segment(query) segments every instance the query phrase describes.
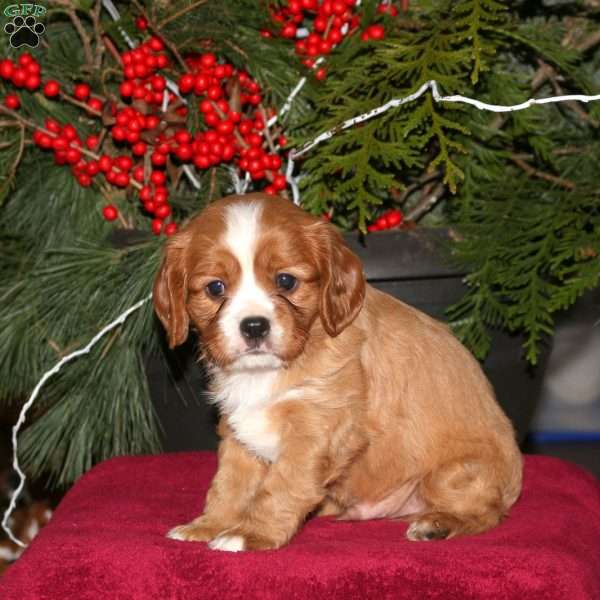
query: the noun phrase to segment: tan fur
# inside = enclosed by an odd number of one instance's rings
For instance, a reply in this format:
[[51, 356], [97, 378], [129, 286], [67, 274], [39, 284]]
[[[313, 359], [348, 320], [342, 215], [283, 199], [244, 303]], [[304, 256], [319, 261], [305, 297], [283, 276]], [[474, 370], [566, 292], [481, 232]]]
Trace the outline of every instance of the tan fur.
[[[411, 523], [406, 536], [414, 540], [441, 538], [481, 532], [499, 523], [519, 496], [521, 485], [521, 459], [510, 423], [497, 404], [493, 392], [478, 363], [442, 323], [365, 284], [358, 259], [347, 249], [338, 233], [285, 201], [258, 194], [220, 200], [171, 241], [155, 286], [155, 306], [174, 346], [186, 337], [188, 319], [199, 330], [207, 359], [225, 376], [233, 358], [223, 354], [216, 327], [219, 307], [201, 291], [209, 275], [235, 272], [235, 266], [218, 251], [220, 236], [218, 213], [229, 203], [253, 201], [264, 203], [265, 239], [256, 256], [255, 269], [262, 286], [268, 290], [275, 273], [298, 266], [299, 288], [286, 299], [277, 299], [277, 318], [285, 325], [286, 337], [279, 351], [286, 366], [278, 371], [271, 393], [273, 401], [268, 410], [269, 427], [281, 440], [278, 457], [272, 464], [255, 456], [235, 439], [225, 414], [220, 427], [219, 469], [208, 495], [203, 516], [175, 530], [178, 539], [209, 541], [219, 535], [242, 536], [245, 549], [275, 548], [286, 544], [310, 514], [334, 514], [346, 519], [403, 518]], [[195, 280], [202, 283], [191, 288], [184, 283]]]

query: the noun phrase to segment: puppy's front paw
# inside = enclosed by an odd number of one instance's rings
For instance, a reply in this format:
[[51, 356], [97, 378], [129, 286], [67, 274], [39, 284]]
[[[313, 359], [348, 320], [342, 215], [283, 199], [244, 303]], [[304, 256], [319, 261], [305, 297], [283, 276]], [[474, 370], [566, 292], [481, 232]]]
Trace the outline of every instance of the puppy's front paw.
[[211, 541], [208, 544], [211, 549], [232, 552], [237, 552], [245, 550], [245, 540], [242, 536], [222, 534]]
[[208, 541], [214, 538], [218, 531], [216, 528], [200, 524], [194, 521], [192, 522], [174, 527], [167, 534], [168, 538], [181, 541]]
[[256, 528], [246, 524], [242, 524], [238, 526], [221, 532], [209, 543], [209, 547], [214, 550], [218, 550], [236, 552], [250, 550], [265, 550], [280, 548], [285, 542], [278, 542], [274, 537], [270, 537], [267, 531], [258, 531]]

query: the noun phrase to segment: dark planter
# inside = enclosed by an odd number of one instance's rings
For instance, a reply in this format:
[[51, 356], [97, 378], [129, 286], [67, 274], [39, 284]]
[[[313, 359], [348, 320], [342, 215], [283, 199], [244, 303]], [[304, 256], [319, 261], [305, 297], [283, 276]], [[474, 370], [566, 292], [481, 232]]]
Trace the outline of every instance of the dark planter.
[[[462, 281], [464, 273], [449, 265], [444, 259], [443, 242], [448, 240], [444, 230], [419, 229], [412, 231], [389, 231], [368, 236], [366, 246], [356, 234], [346, 234], [346, 241], [363, 262], [368, 280], [372, 285], [443, 321], [445, 309], [460, 298], [466, 289]], [[208, 405], [204, 396], [205, 377], [201, 367], [193, 359], [193, 343], [170, 355], [172, 378], [166, 377], [166, 370], [158, 357], [148, 364], [148, 376], [152, 396], [163, 431], [164, 450], [169, 451], [214, 448], [217, 440], [214, 430], [216, 415], [213, 408]], [[543, 378], [544, 358], [535, 370], [528, 369], [522, 357], [520, 339], [501, 332], [494, 332], [491, 352], [483, 364], [483, 368], [494, 386], [499, 402], [513, 423], [520, 443], [525, 439], [538, 400]]]

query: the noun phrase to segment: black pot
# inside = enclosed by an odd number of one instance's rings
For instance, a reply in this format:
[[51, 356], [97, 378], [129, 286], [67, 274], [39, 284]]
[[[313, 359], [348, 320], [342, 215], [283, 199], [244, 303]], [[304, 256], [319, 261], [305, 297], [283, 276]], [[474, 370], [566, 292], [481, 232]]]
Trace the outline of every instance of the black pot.
[[[356, 234], [345, 234], [347, 243], [363, 262], [367, 279], [373, 286], [386, 292], [438, 319], [443, 320], [445, 309], [464, 295], [465, 287], [462, 281], [465, 273], [448, 264], [444, 244], [449, 238], [445, 230], [430, 230], [424, 228], [411, 231], [400, 230], [381, 232], [367, 236], [366, 243]], [[153, 401], [163, 428], [163, 444], [166, 451], [216, 448], [217, 439], [214, 431], [217, 417], [214, 408], [208, 405], [204, 393], [206, 378], [201, 366], [194, 360], [193, 342], [190, 342], [176, 352], [168, 354], [171, 365], [171, 378], [157, 357], [148, 364], [148, 377]], [[540, 394], [546, 357], [542, 356], [537, 369], [528, 368], [522, 356], [521, 340], [499, 331], [493, 333], [492, 349], [483, 364], [484, 370], [495, 388], [498, 400], [515, 427], [519, 443], [523, 442], [528, 431]]]

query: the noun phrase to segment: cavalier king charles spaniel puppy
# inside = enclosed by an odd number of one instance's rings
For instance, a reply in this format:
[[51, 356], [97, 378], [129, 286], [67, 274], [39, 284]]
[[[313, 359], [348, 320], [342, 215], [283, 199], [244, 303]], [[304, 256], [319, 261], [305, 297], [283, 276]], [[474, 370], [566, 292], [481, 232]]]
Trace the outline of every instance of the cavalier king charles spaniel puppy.
[[349, 249], [336, 229], [283, 199], [259, 193], [224, 198], [213, 203], [168, 241], [154, 287], [154, 307], [166, 330], [171, 349], [185, 341], [191, 326], [199, 333], [202, 355], [211, 376], [211, 393], [220, 410], [218, 468], [207, 495], [203, 514], [190, 522], [173, 528], [167, 535], [175, 540], [206, 541], [214, 550], [235, 551], [279, 548], [287, 543], [310, 515], [334, 515], [341, 519], [402, 519], [410, 523], [405, 534], [409, 540], [431, 540], [482, 532], [498, 524], [521, 493], [522, 461], [511, 424], [496, 402], [493, 392], [478, 363], [442, 323], [366, 284], [360, 260]]

